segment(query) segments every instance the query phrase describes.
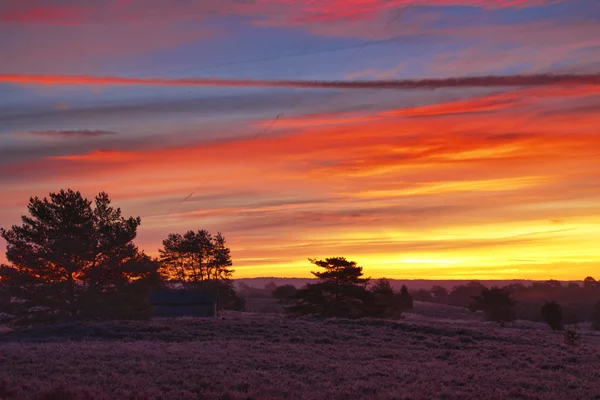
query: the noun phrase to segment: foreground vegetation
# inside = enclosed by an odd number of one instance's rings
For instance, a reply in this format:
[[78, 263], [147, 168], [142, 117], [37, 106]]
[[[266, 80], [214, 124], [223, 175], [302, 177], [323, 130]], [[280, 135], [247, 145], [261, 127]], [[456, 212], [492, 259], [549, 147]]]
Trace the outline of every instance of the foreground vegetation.
[[207, 319], [186, 318], [143, 321], [67, 322], [55, 325], [33, 327], [25, 331], [0, 334], [0, 398], [7, 399], [199, 399], [362, 399], [367, 398], [390, 399], [473, 399], [485, 397], [491, 399], [591, 399], [600, 394], [600, 337], [594, 332], [582, 328], [582, 344], [576, 347], [565, 345], [562, 333], [552, 331], [542, 324], [518, 321], [503, 329], [494, 323], [481, 323], [481, 317], [461, 308], [415, 302], [415, 306], [400, 322], [377, 319], [316, 319], [312, 317], [288, 318], [283, 315], [224, 312], [223, 318]]

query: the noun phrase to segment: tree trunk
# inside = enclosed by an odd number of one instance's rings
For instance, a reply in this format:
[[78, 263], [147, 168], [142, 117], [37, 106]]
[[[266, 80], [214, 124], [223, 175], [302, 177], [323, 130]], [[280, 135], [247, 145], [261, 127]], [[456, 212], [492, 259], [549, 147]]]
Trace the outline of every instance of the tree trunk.
[[74, 319], [76, 314], [75, 295], [75, 291], [73, 273], [69, 271], [68, 274], [68, 292], [69, 306], [69, 310], [71, 314], [71, 318]]

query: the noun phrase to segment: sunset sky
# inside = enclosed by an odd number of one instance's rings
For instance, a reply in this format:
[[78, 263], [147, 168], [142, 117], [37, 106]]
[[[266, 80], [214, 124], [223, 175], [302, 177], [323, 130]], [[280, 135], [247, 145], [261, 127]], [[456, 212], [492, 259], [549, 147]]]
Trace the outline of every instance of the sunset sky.
[[[450, 279], [579, 279], [600, 274], [600, 0], [5, 0], [1, 0], [0, 11], [0, 227], [18, 223], [30, 196], [45, 196], [64, 187], [81, 191], [87, 198], [105, 190], [125, 214], [143, 218], [136, 243], [153, 256], [168, 233], [200, 229], [223, 233], [231, 247], [236, 277], [268, 276], [309, 277], [312, 257], [344, 256], [358, 262], [371, 277]], [[407, 87], [377, 82], [440, 79]], [[502, 78], [515, 75], [538, 75], [503, 87]], [[555, 84], [544, 76], [557, 73], [571, 78]], [[342, 82], [369, 81], [369, 85], [350, 87]], [[461, 79], [491, 75], [501, 78], [475, 80]]]

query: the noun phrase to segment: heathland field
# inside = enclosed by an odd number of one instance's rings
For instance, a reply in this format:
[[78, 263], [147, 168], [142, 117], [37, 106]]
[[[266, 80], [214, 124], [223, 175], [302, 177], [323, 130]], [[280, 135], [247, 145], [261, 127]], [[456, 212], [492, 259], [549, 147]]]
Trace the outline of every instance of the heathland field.
[[456, 399], [600, 399], [600, 336], [582, 326], [580, 330], [582, 340], [579, 346], [565, 345], [563, 333], [553, 333], [546, 325], [519, 321], [504, 328], [481, 321], [481, 316], [453, 307], [415, 303], [414, 311], [397, 321], [298, 318], [293, 319], [277, 314], [227, 312], [214, 319], [186, 318], [145, 321], [71, 323], [0, 333], [0, 399], [258, 399]]

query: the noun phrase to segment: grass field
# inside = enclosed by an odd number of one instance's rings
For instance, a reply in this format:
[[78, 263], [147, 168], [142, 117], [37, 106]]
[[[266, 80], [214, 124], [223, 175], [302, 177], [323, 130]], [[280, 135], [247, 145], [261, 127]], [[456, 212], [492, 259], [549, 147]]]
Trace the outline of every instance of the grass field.
[[600, 337], [591, 331], [582, 330], [583, 342], [578, 348], [564, 345], [562, 333], [553, 333], [544, 325], [521, 322], [502, 328], [481, 321], [479, 316], [451, 307], [417, 304], [415, 311], [399, 321], [329, 319], [323, 321], [310, 318], [292, 319], [276, 314], [242, 313], [228, 312], [215, 319], [156, 319], [145, 322], [87, 322], [40, 327], [21, 332], [0, 332], [0, 399], [281, 399], [456, 399], [507, 399], [600, 399]]

